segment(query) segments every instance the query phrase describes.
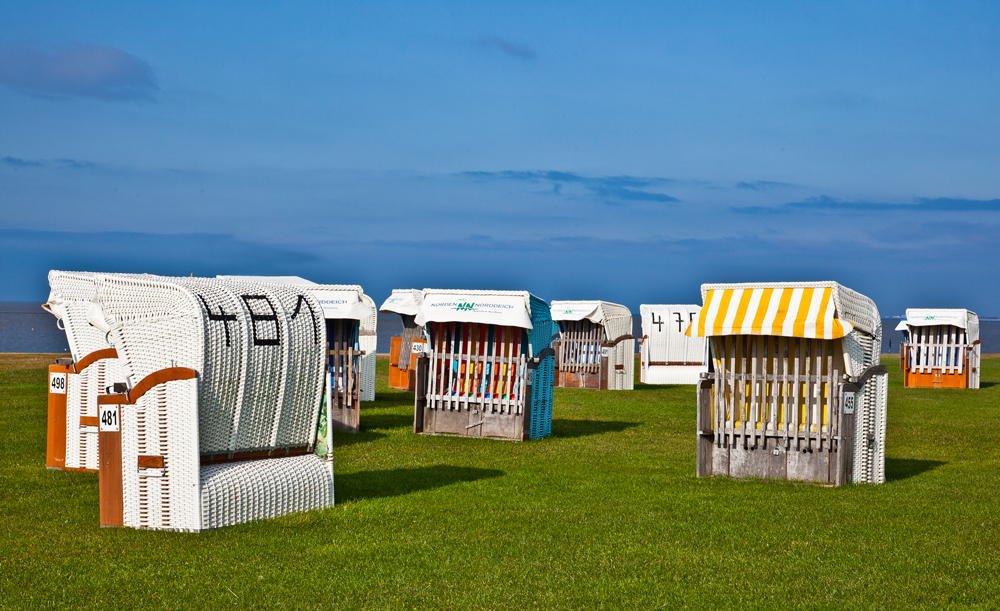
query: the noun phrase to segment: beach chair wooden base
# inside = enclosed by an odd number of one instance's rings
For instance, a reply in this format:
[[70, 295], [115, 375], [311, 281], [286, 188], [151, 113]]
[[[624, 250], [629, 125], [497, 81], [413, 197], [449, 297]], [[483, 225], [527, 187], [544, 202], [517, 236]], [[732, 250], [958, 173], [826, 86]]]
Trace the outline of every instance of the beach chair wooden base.
[[904, 379], [904, 388], [944, 388], [979, 389], [979, 373], [980, 343], [978, 339], [969, 344], [964, 330], [952, 326], [918, 327], [913, 330], [913, 342], [902, 342], [900, 364]]

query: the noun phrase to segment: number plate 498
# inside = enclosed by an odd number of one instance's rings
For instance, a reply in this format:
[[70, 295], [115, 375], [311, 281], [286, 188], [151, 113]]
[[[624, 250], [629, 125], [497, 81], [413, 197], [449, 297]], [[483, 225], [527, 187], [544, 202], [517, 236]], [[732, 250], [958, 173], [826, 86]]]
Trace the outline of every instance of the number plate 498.
[[101, 405], [99, 412], [99, 432], [117, 432], [120, 430], [119, 419], [119, 410], [117, 405]]
[[63, 373], [50, 373], [50, 385], [49, 392], [53, 394], [66, 394], [67, 374]]

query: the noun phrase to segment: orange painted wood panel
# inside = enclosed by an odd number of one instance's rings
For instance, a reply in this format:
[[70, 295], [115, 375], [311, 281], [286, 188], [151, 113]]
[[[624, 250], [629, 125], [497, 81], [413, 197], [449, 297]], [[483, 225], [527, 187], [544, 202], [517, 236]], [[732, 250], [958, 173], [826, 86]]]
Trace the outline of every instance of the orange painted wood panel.
[[915, 388], [968, 388], [968, 367], [966, 366], [962, 373], [946, 373], [940, 370], [932, 370], [926, 373], [909, 370], [904, 370], [904, 387]]
[[390, 340], [390, 354], [389, 359], [391, 365], [398, 367], [402, 340], [402, 337], [392, 337]]
[[99, 434], [99, 490], [100, 512], [100, 525], [113, 527], [124, 526], [123, 515], [123, 480], [121, 438], [121, 431], [111, 432], [103, 431]]
[[[50, 386], [48, 395], [47, 416], [46, 466], [50, 468], [61, 469], [65, 468], [66, 436], [67, 389], [63, 387], [61, 393], [54, 393]], [[49, 383], [51, 387], [52, 374], [61, 374], [65, 377], [72, 374], [72, 367], [56, 365], [49, 365]]]
[[402, 341], [402, 337], [391, 337], [389, 378], [388, 385], [393, 388], [400, 390], [410, 390], [410, 375], [408, 370], [399, 369], [399, 364]]

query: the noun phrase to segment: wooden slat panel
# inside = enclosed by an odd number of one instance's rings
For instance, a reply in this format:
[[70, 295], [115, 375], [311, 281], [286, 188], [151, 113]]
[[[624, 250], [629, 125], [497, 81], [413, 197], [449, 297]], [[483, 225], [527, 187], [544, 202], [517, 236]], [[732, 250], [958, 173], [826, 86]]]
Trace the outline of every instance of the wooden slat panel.
[[137, 460], [138, 468], [157, 468], [161, 469], [164, 468], [164, 457], [162, 456], [139, 455]]

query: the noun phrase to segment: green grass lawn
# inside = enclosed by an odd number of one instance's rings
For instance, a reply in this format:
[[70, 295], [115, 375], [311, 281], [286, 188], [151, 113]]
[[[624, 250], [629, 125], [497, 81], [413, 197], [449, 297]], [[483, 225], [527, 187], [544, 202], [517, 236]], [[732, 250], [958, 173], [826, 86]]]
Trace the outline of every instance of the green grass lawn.
[[695, 399], [693, 387], [640, 385], [632, 392], [556, 390], [552, 439], [522, 443], [412, 435], [412, 394], [386, 388], [387, 360], [379, 361], [378, 402], [363, 406], [360, 435], [341, 434], [336, 451], [336, 508], [197, 534], [98, 528], [98, 475], [45, 470], [46, 370], [0, 368], [0, 605], [6, 608], [56, 607], [330, 609], [363, 608], [697, 608], [995, 608], [1000, 593], [1000, 359], [984, 359], [981, 391], [903, 390], [897, 360], [885, 358], [891, 373], [885, 485], [833, 487], [695, 477]]

